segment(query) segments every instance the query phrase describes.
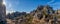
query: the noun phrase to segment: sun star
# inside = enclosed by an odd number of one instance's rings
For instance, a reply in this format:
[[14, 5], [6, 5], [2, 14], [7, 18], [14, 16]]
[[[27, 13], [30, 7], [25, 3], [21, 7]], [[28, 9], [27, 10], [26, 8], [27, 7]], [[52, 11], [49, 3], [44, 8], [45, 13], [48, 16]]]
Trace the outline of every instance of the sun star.
[[6, 4], [5, 0], [3, 0], [3, 4], [6, 5]]

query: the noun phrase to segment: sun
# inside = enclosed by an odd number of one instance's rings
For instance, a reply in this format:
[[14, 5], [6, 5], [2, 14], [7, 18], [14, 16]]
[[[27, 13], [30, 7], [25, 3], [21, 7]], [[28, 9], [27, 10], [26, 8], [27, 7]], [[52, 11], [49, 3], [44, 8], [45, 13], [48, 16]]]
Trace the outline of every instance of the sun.
[[6, 4], [5, 0], [3, 0], [3, 4], [6, 5]]
[[3, 4], [6, 4], [4, 1]]

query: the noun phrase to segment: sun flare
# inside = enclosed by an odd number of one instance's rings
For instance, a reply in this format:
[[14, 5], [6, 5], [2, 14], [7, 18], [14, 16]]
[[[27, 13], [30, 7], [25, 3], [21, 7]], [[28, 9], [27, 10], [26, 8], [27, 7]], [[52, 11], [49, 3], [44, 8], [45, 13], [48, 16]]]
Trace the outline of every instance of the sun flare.
[[3, 4], [6, 5], [6, 4], [5, 0], [3, 0]]

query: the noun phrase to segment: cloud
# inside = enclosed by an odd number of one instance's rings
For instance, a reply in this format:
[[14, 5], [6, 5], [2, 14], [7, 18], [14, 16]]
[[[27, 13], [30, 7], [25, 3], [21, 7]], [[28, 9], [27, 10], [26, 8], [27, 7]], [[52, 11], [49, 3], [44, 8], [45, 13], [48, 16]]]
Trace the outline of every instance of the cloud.
[[13, 4], [9, 3], [8, 7], [12, 7], [12, 5]]
[[15, 12], [13, 8], [11, 3], [7, 3], [6, 12], [6, 14], [10, 13]]
[[6, 14], [16, 12], [12, 10], [13, 11], [6, 10]]
[[52, 4], [50, 5], [60, 5], [60, 2], [56, 2]]
[[50, 4], [56, 1], [54, 0], [50, 0], [52, 1], [47, 2], [47, 4]]

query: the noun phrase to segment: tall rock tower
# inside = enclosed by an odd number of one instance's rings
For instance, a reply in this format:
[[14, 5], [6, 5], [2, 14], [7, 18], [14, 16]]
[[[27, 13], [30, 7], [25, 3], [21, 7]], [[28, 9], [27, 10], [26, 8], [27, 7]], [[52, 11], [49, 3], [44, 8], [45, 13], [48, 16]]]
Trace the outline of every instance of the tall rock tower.
[[6, 8], [4, 4], [3, 5], [3, 0], [0, 0], [0, 24], [5, 24], [6, 20], [5, 21], [6, 12]]

